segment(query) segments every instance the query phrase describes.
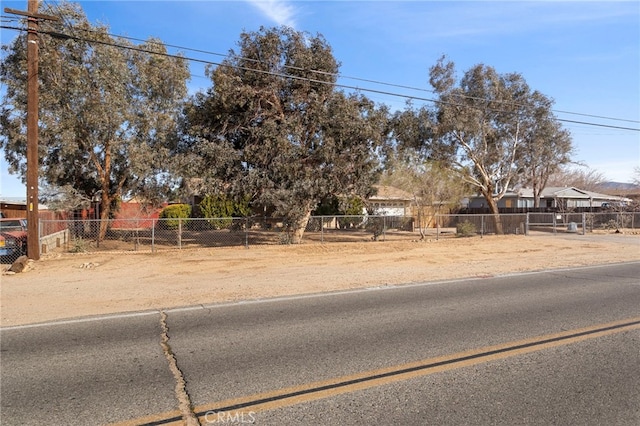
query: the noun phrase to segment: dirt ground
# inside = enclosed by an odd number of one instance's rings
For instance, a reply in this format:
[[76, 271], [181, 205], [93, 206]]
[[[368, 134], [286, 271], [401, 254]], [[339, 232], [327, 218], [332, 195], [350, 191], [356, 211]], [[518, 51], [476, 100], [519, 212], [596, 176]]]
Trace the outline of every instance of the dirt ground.
[[0, 325], [4, 327], [86, 316], [144, 310], [158, 310], [174, 307], [225, 302], [348, 289], [472, 277], [487, 277], [517, 272], [640, 260], [640, 236], [624, 234], [588, 235], [563, 234], [538, 236], [491, 236], [420, 241], [282, 245], [168, 251], [156, 253], [107, 253], [51, 255], [33, 264], [33, 270], [15, 275], [2, 275], [0, 285]]

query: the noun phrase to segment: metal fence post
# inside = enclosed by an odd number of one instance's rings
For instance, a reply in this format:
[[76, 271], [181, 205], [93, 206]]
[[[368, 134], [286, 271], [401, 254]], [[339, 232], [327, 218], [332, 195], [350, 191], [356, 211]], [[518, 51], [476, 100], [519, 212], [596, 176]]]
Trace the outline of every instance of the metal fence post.
[[435, 215], [436, 225], [436, 240], [440, 239], [439, 238], [440, 231], [439, 230], [439, 214], [437, 214]]
[[383, 231], [382, 229], [383, 235], [383, 242], [386, 241], [386, 216], [383, 216]]
[[154, 218], [152, 221], [151, 240], [151, 250], [153, 254], [155, 251], [155, 232], [156, 222]]
[[249, 221], [248, 217], [246, 218], [245, 219], [245, 246], [248, 250], [249, 246], [248, 240], [249, 232]]
[[38, 260], [42, 254], [42, 219], [39, 218], [38, 221], [38, 245], [37, 243], [38, 251]]
[[483, 238], [484, 232], [484, 215], [481, 215], [481, 238]]
[[586, 235], [586, 214], [584, 211], [582, 214], [582, 235]]
[[623, 219], [623, 215], [621, 212], [617, 212], [617, 219], [616, 217], [617, 225], [618, 229], [623, 229], [624, 227]]
[[181, 249], [182, 243], [181, 245], [182, 233], [182, 218], [178, 218], [178, 248]]
[[320, 216], [320, 220], [321, 234], [321, 243], [324, 243], [324, 216]]
[[525, 236], [528, 236], [529, 234], [529, 220], [530, 222], [529, 212], [526, 213], [525, 226]]

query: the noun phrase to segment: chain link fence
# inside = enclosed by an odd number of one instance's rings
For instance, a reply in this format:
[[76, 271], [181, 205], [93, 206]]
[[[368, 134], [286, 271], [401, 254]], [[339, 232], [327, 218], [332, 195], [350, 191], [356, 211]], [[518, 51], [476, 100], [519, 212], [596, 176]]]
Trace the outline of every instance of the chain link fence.
[[[135, 219], [120, 219], [103, 222], [99, 220], [40, 220], [40, 244], [42, 255], [54, 251], [71, 252], [108, 251], [141, 251], [152, 252], [177, 249], [289, 244], [293, 241], [293, 234], [282, 219], [274, 218], [245, 218]], [[640, 212], [630, 213], [534, 213], [491, 215], [467, 214], [435, 216], [435, 228], [417, 229], [415, 218], [406, 216], [312, 216], [307, 224], [302, 241], [316, 243], [390, 241], [413, 241], [423, 238], [446, 238], [451, 237], [496, 234], [525, 235], [538, 232], [548, 233], [569, 232], [583, 233], [597, 230], [640, 229]]]
[[[290, 244], [293, 240], [293, 233], [282, 219], [274, 218], [218, 218], [160, 219], [120, 219], [107, 221], [95, 220], [40, 220], [40, 246], [43, 254], [52, 251], [80, 252], [95, 251], [148, 251], [153, 252], [161, 250], [195, 248]], [[415, 239], [417, 233], [413, 230], [413, 217], [377, 216], [312, 216], [307, 224], [302, 241], [315, 242], [353, 242]]]
[[515, 235], [529, 235], [533, 233], [582, 233], [598, 231], [633, 230], [640, 230], [640, 212], [571, 213], [526, 213], [493, 215], [489, 214], [466, 214], [436, 215], [436, 237], [484, 235], [494, 234]]

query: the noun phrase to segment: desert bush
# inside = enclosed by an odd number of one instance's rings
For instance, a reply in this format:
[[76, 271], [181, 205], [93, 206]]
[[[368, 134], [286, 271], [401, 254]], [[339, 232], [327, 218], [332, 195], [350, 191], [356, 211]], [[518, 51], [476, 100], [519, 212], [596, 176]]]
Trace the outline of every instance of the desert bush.
[[349, 198], [345, 198], [340, 201], [340, 214], [347, 215], [357, 216], [361, 216], [365, 210], [365, 205], [361, 198], [357, 197], [351, 197]]
[[75, 240], [74, 238], [72, 245], [69, 249], [68, 251], [71, 253], [87, 253], [90, 246], [90, 242], [81, 238], [76, 238]]
[[619, 223], [618, 221], [614, 219], [610, 219], [610, 220], [606, 222], [601, 225], [603, 229], [607, 230], [611, 230], [616, 229], [616, 230], [620, 228]]
[[456, 226], [456, 235], [460, 237], [468, 237], [476, 235], [477, 231], [476, 226], [475, 224], [467, 220], [463, 221], [465, 222], [459, 222]]
[[224, 229], [230, 227], [232, 223], [232, 219], [231, 218], [234, 212], [233, 202], [227, 199], [223, 196], [219, 196], [207, 195], [199, 204], [200, 214], [204, 217], [209, 225], [214, 229]]
[[162, 219], [169, 219], [164, 221], [167, 229], [177, 229], [181, 220], [184, 225], [191, 214], [191, 206], [187, 204], [173, 204], [164, 208], [161, 212], [159, 216]]
[[208, 224], [214, 229], [224, 229], [232, 227], [233, 222], [232, 217], [247, 217], [250, 213], [250, 209], [247, 201], [238, 202], [223, 195], [208, 195], [198, 204], [200, 215], [207, 220]]
[[368, 217], [366, 222], [365, 229], [368, 231], [373, 233], [372, 240], [377, 241], [380, 236], [384, 234], [385, 230], [385, 217], [377, 217]]

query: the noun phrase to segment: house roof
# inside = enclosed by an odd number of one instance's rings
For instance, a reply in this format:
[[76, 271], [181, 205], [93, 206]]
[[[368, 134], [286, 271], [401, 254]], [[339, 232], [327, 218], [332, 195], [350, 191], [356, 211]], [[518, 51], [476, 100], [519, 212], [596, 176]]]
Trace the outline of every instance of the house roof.
[[[541, 198], [552, 199], [558, 198], [569, 199], [575, 199], [617, 201], [630, 201], [630, 199], [622, 197], [598, 193], [580, 189], [573, 187], [548, 187], [543, 189], [542, 193], [540, 195]], [[533, 188], [521, 188], [514, 191], [507, 191], [504, 197], [509, 198], [518, 198], [533, 199]], [[472, 198], [485, 198], [481, 195], [477, 195]]]
[[[549, 187], [542, 189], [541, 198], [563, 198], [578, 199], [611, 200], [623, 200], [623, 198], [621, 197], [598, 193], [580, 189], [573, 187]], [[518, 196], [522, 198], [533, 198], [533, 190], [530, 188], [522, 188], [516, 192], [512, 192], [512, 196]]]
[[414, 199], [414, 196], [408, 192], [395, 187], [384, 185], [373, 185], [374, 189], [376, 189], [376, 194], [369, 197], [368, 199], [372, 201], [386, 201], [390, 200], [401, 201], [410, 201]]
[[[26, 210], [27, 203], [26, 197], [0, 197], [0, 206], [9, 209], [13, 206], [24, 206]], [[38, 210], [48, 210], [48, 208], [45, 204], [38, 203]]]

